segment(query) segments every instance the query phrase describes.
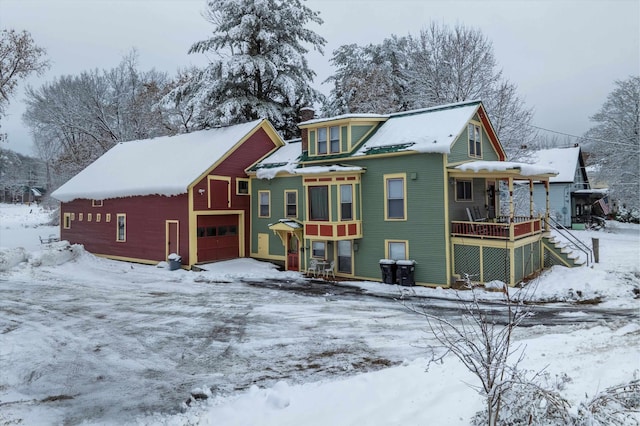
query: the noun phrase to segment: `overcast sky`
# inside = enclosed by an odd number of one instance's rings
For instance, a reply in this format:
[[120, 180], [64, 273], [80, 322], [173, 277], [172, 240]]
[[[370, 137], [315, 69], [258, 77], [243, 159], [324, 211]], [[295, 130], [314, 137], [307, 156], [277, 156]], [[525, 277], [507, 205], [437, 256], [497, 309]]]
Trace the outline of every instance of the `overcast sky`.
[[[432, 21], [453, 26], [458, 23], [478, 28], [492, 41], [496, 58], [506, 77], [518, 86], [521, 97], [535, 110], [534, 125], [567, 134], [581, 135], [593, 125], [588, 118], [596, 113], [614, 87], [614, 81], [640, 74], [640, 0], [501, 0], [497, 1], [391, 0], [310, 0], [305, 4], [319, 12], [325, 24], [311, 27], [327, 40], [324, 57], [314, 52], [308, 56], [310, 64], [318, 75], [313, 85], [327, 95], [330, 87], [322, 82], [333, 73], [329, 60], [334, 49], [344, 44], [378, 43], [390, 35], [416, 34]], [[33, 154], [31, 138], [22, 122], [24, 91], [26, 83], [36, 87], [61, 75], [78, 74], [85, 70], [113, 68], [134, 47], [139, 51], [140, 70], [155, 68], [173, 75], [179, 67], [206, 64], [206, 57], [200, 54], [187, 55], [191, 43], [208, 38], [213, 26], [200, 15], [206, 4], [206, 0], [0, 0], [0, 27], [30, 31], [37, 44], [45, 48], [52, 66], [43, 77], [31, 77], [21, 85], [2, 122], [1, 132], [8, 134], [9, 143], [3, 146], [25, 154]]]

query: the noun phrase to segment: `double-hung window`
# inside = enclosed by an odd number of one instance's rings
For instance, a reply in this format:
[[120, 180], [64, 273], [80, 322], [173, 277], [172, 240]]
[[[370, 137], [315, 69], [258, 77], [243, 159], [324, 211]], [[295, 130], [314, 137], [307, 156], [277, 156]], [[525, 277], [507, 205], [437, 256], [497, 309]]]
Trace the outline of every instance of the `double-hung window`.
[[326, 186], [311, 186], [308, 188], [309, 208], [309, 218], [313, 221], [329, 221], [328, 187]]
[[385, 191], [386, 195], [385, 210], [385, 220], [402, 220], [406, 219], [405, 179], [404, 176], [385, 176]]
[[286, 217], [297, 217], [297, 191], [285, 191]]
[[473, 124], [468, 124], [469, 146], [469, 155], [472, 157], [482, 157], [481, 142], [481, 130], [480, 126]]
[[340, 219], [344, 221], [353, 220], [353, 193], [352, 188], [354, 187], [350, 184], [346, 184], [344, 185], [340, 185]]
[[473, 201], [472, 192], [472, 180], [456, 180], [456, 201]]
[[327, 128], [323, 127], [322, 128], [318, 128], [317, 133], [317, 137], [318, 139], [317, 144], [318, 150], [318, 154], [327, 154]]
[[339, 126], [334, 126], [329, 128], [330, 144], [330, 153], [339, 153], [340, 151]]
[[258, 209], [258, 217], [270, 217], [270, 191], [258, 191], [259, 204]]
[[323, 241], [312, 241], [312, 257], [317, 258], [323, 258], [324, 260], [326, 253], [326, 243]]

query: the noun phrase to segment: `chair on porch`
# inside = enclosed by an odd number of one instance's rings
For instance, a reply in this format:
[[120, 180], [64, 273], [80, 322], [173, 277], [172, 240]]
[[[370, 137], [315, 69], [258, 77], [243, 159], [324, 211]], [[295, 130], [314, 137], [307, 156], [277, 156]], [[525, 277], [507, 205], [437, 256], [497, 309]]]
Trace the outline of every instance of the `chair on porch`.
[[334, 273], [335, 262], [333, 261], [331, 261], [329, 265], [325, 267], [325, 269], [321, 272], [323, 273], [323, 277], [328, 278], [330, 274], [332, 277], [334, 281], [335, 279], [335, 271]]
[[317, 260], [313, 258], [309, 260], [308, 267], [306, 271], [307, 276], [308, 275], [312, 275], [312, 273], [314, 277], [316, 277], [320, 271], [319, 272], [318, 266], [318, 262]]
[[[473, 234], [480, 235], [484, 235], [488, 234], [488, 230], [487, 226], [483, 225], [470, 225], [470, 228]], [[466, 209], [467, 216], [470, 222], [474, 223], [475, 222], [484, 222], [488, 219], [480, 217], [475, 218], [468, 206]], [[478, 209], [479, 214], [479, 209], [475, 206], [474, 209]]]

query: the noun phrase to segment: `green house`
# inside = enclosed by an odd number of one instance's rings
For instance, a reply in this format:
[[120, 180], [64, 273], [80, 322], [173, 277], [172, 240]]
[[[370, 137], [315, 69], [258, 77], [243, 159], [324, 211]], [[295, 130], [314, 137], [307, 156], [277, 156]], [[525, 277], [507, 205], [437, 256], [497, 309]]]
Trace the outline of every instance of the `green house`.
[[505, 161], [505, 154], [481, 102], [473, 101], [392, 114], [351, 114], [313, 120], [312, 110], [304, 111], [307, 115], [300, 124], [302, 139], [289, 141], [249, 169], [251, 198], [251, 234], [250, 251], [252, 257], [280, 263], [287, 269], [305, 271], [311, 259], [333, 264], [336, 277], [377, 281], [389, 280], [381, 271], [381, 262], [415, 261], [409, 283], [431, 286], [449, 286], [468, 274], [478, 283], [499, 280], [513, 285], [545, 268], [545, 215], [534, 216], [532, 199], [528, 215], [516, 216], [512, 194], [514, 181], [543, 182], [548, 191], [548, 179], [556, 174], [553, 169]]

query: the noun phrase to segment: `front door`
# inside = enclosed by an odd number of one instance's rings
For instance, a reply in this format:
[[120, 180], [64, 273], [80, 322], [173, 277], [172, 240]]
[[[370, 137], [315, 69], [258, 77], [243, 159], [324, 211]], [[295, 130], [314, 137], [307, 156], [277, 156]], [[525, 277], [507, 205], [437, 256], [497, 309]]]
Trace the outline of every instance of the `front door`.
[[287, 233], [287, 270], [295, 271], [299, 271], [299, 248], [298, 250], [299, 243], [297, 237], [290, 233]]
[[167, 220], [165, 234], [166, 232], [166, 258], [173, 253], [180, 255], [179, 250], [179, 221], [173, 220]]

